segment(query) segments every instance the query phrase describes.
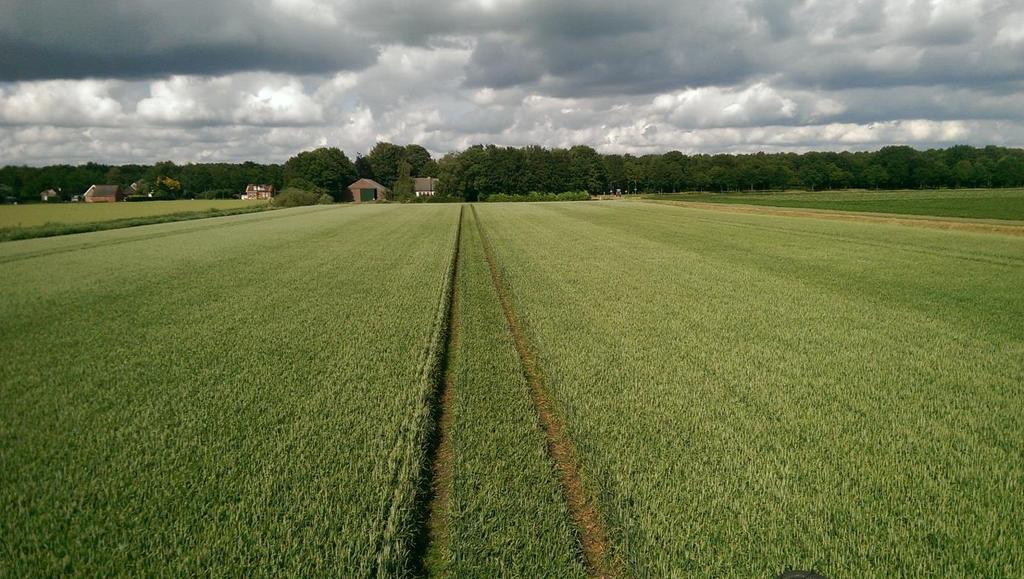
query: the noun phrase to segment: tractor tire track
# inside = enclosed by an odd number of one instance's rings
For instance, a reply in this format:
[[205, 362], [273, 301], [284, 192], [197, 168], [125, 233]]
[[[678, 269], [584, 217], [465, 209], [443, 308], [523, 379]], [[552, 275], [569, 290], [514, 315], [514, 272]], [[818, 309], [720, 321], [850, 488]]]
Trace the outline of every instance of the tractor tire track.
[[607, 534], [595, 500], [591, 498], [584, 487], [579, 461], [574, 445], [567, 435], [563, 424], [552, 408], [538, 364], [529, 346], [514, 308], [511, 293], [498, 267], [494, 253], [473, 206], [470, 205], [493, 282], [515, 343], [538, 415], [541, 426], [546, 435], [548, 453], [558, 472], [562, 490], [580, 542], [584, 564], [589, 575], [593, 577], [614, 577], [624, 575], [613, 558]]

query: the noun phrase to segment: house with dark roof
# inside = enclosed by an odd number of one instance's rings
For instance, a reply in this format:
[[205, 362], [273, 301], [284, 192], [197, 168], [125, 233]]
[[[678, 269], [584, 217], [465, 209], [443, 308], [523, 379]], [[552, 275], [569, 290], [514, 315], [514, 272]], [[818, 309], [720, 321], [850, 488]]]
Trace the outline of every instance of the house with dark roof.
[[429, 177], [418, 177], [414, 179], [414, 188], [416, 197], [430, 197], [434, 196], [437, 190], [438, 180], [437, 178]]
[[369, 202], [386, 199], [391, 191], [374, 180], [363, 178], [351, 184], [348, 188], [354, 203]]
[[124, 200], [124, 193], [122, 189], [119, 185], [94, 185], [87, 190], [83, 196], [85, 202], [91, 203], [104, 202], [117, 202]]

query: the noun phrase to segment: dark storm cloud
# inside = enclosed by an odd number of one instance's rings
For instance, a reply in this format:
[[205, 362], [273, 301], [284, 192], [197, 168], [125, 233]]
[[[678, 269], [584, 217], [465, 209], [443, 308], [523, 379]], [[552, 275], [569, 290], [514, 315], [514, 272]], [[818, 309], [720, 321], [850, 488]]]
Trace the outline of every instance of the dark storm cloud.
[[64, 0], [16, 0], [0, 6], [0, 81], [36, 80], [62, 78], [137, 78], [181, 74], [210, 75], [255, 70], [304, 74], [363, 68], [375, 60], [377, 52], [369, 35], [337, 23], [331, 6], [318, 4], [313, 0], [278, 2], [258, 2], [254, 0], [185, 0], [158, 3], [151, 0], [80, 0], [72, 3]]
[[498, 88], [521, 84], [531, 85], [542, 92], [566, 97], [610, 94], [649, 94], [684, 86], [735, 83], [756, 71], [746, 49], [730, 39], [747, 29], [746, 22], [737, 11], [713, 2], [657, 2], [649, 0], [637, 3], [572, 1], [568, 2], [529, 3], [523, 7], [518, 17], [502, 24], [503, 35], [482, 35], [467, 71], [467, 85]]
[[57, 78], [145, 78], [176, 74], [214, 75], [249, 70], [259, 70], [300, 74], [330, 73], [338, 70], [363, 68], [375, 60], [376, 52], [362, 49], [354, 49], [332, 55], [319, 52], [310, 52], [300, 47], [286, 48], [275, 48], [259, 42], [231, 41], [166, 48], [140, 48], [138, 52], [115, 53], [42, 45], [29, 41], [0, 39], [0, 52], [6, 56], [0, 63], [0, 80], [37, 80]]
[[81, 0], [15, 0], [0, 7], [0, 81], [60, 78], [134, 78], [186, 74], [214, 75], [256, 70], [308, 75], [362, 69], [376, 60], [383, 45], [432, 47], [460, 43], [475, 48], [465, 71], [449, 71], [464, 76], [467, 87], [506, 88], [520, 86], [551, 95], [652, 94], [684, 87], [734, 85], [753, 78], [775, 78], [785, 84], [828, 88], [947, 84], [969, 86], [1024, 78], [1024, 42], [996, 44], [1001, 32], [1022, 9], [1010, 2], [950, 2], [862, 0], [858, 2], [795, 0], [640, 0], [632, 2], [613, 0], [437, 0], [427, 3], [416, 0], [347, 1], [343, 0]]

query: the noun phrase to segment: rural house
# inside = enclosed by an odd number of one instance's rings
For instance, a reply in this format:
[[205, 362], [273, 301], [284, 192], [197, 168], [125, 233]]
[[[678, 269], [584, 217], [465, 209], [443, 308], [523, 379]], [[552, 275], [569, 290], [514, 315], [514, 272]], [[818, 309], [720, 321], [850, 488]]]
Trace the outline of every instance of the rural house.
[[386, 199], [390, 191], [385, 187], [379, 183], [371, 179], [362, 178], [351, 184], [348, 188], [352, 196], [352, 201], [355, 203], [368, 202], [378, 200]]
[[89, 203], [108, 202], [115, 202], [123, 200], [124, 196], [122, 188], [118, 185], [94, 185], [87, 190], [83, 196], [84, 200]]
[[[126, 195], [144, 195], [143, 190], [143, 185], [141, 181], [137, 181], [128, 186], [125, 192]], [[152, 193], [149, 193], [149, 197], [152, 197]]]
[[275, 194], [275, 187], [271, 184], [248, 184], [246, 188], [246, 192], [242, 195], [241, 199], [252, 200], [264, 200], [271, 199]]
[[414, 179], [415, 197], [430, 197], [434, 196], [437, 189], [438, 179], [431, 177], [419, 177]]
[[40, 197], [42, 202], [48, 202], [52, 200], [57, 201], [61, 200], [60, 192], [56, 190], [51, 188], [41, 192]]

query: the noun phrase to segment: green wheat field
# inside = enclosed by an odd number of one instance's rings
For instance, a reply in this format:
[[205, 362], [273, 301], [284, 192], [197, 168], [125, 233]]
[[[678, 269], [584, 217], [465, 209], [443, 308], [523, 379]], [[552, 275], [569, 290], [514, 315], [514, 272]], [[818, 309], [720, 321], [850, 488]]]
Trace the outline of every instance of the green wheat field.
[[[305, 207], [0, 243], [0, 577], [79, 575], [578, 577], [771, 577], [790, 569], [813, 569], [828, 577], [922, 576], [1018, 577], [1024, 574], [1024, 236], [628, 202], [327, 206]], [[983, 207], [959, 216], [999, 218]]]

